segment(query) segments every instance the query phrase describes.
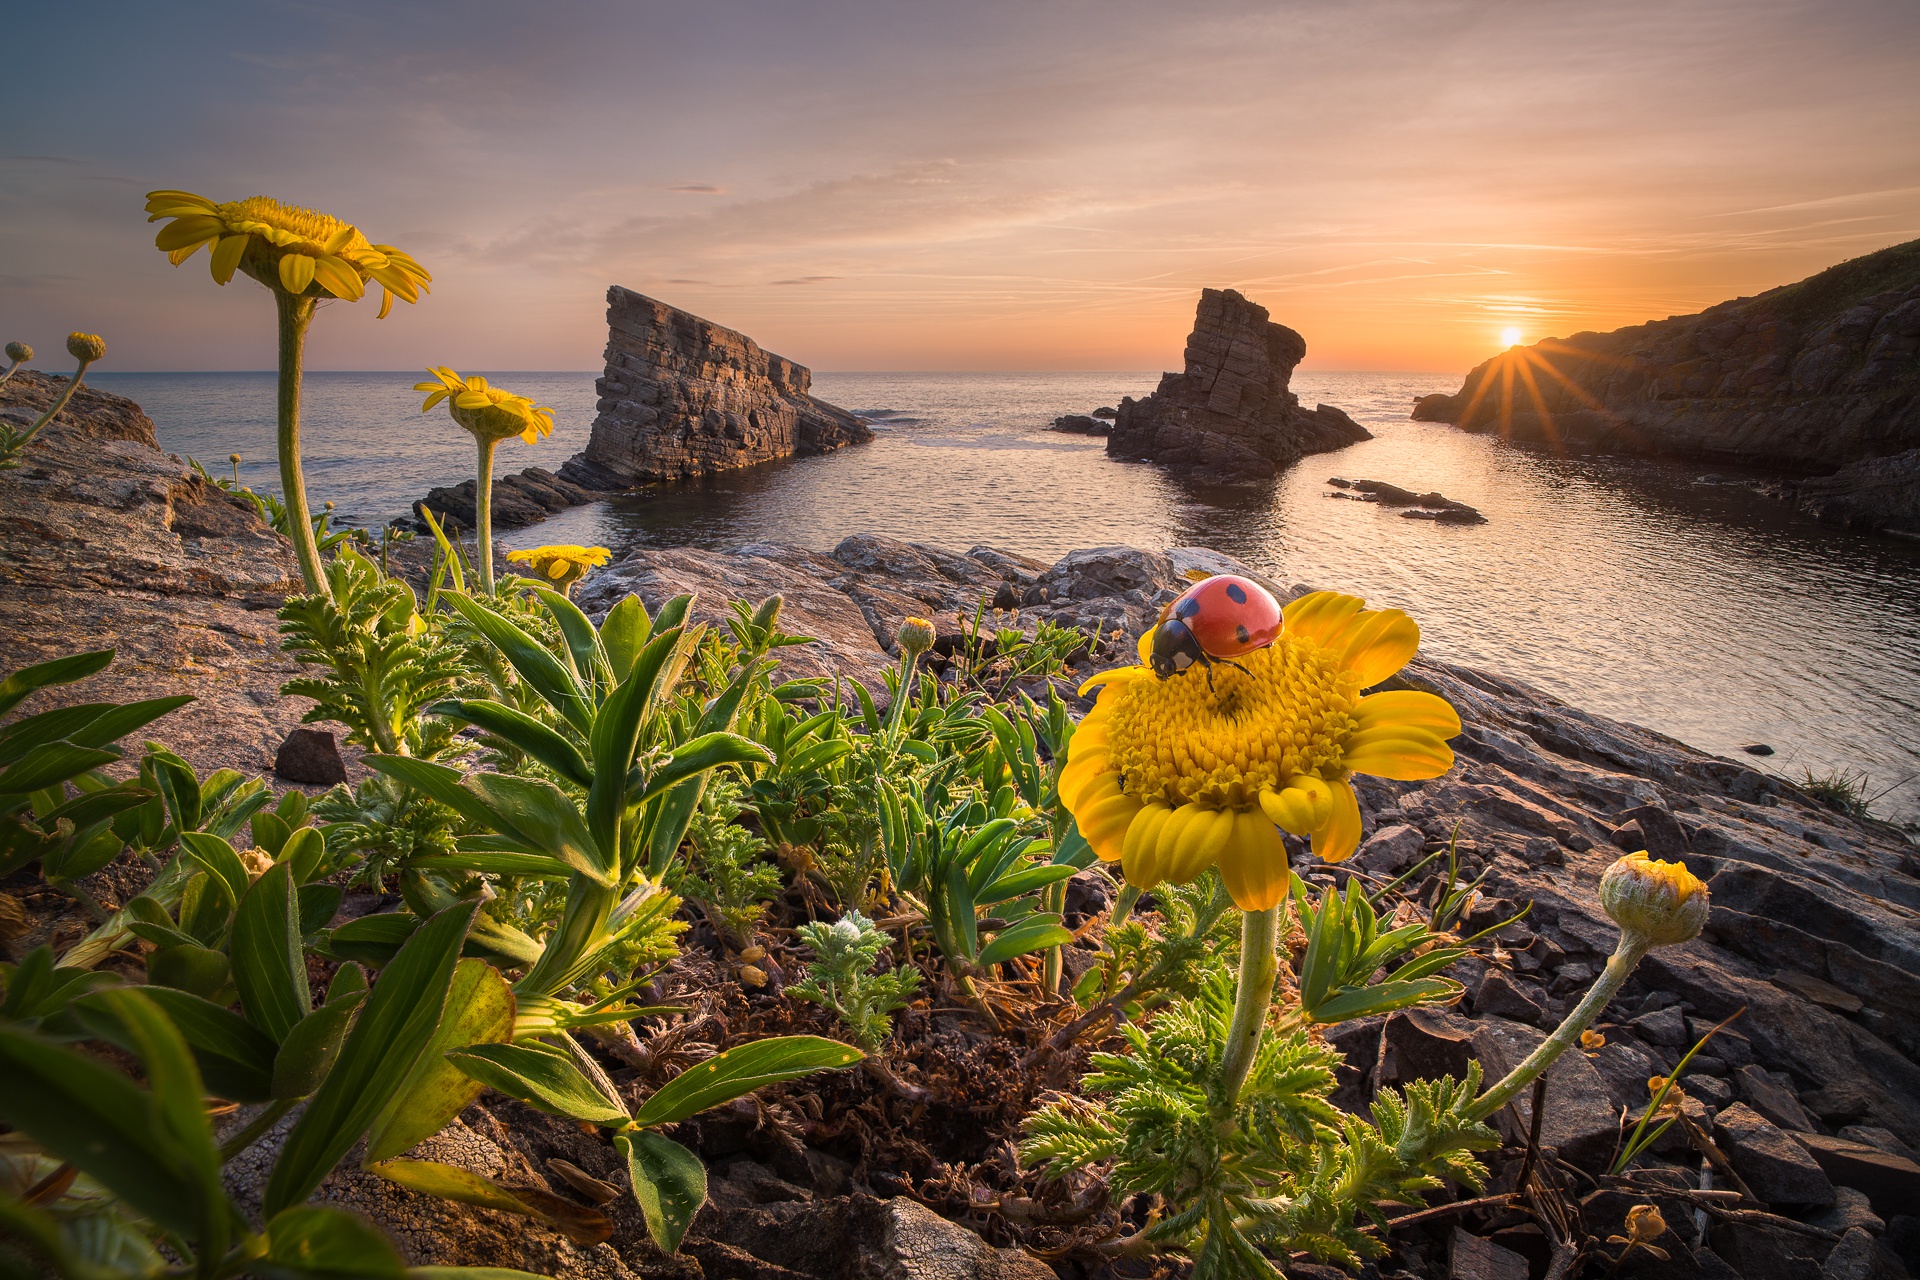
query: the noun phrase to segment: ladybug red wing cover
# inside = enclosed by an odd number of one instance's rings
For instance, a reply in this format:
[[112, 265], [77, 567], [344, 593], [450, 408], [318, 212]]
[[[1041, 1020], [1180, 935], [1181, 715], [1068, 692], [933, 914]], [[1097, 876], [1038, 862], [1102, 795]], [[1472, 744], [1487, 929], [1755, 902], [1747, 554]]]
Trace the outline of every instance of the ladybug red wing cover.
[[1248, 579], [1235, 575], [1217, 575], [1195, 584], [1174, 603], [1169, 613], [1184, 620], [1207, 655], [1222, 658], [1238, 657], [1269, 645], [1278, 637], [1283, 625], [1282, 607], [1270, 592]]

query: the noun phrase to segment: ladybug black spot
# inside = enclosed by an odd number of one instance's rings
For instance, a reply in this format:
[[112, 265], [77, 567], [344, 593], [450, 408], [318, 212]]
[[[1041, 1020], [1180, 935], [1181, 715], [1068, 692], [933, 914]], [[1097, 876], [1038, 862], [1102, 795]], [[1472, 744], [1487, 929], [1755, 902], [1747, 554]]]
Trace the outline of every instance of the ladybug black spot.
[[1197, 599], [1189, 597], [1179, 602], [1174, 609], [1174, 616], [1180, 618], [1188, 618], [1198, 614], [1201, 605]]
[[1244, 624], [1236, 624], [1236, 634], [1238, 642], [1244, 644], [1249, 642], [1250, 638], [1250, 633]]
[[[1245, 604], [1248, 598], [1244, 589], [1238, 583], [1228, 583], [1225, 589], [1227, 596], [1236, 604]], [[1242, 640], [1246, 639], [1243, 628]]]

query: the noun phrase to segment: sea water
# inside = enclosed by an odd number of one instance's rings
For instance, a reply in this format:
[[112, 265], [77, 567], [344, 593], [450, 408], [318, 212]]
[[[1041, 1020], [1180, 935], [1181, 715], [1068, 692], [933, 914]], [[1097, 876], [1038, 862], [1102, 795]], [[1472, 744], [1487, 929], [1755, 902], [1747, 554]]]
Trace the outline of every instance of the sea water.
[[[1310, 458], [1274, 480], [1164, 470], [1107, 459], [1102, 440], [1047, 431], [1050, 420], [1151, 391], [1156, 372], [1038, 374], [817, 374], [815, 394], [869, 417], [874, 443], [617, 499], [501, 535], [508, 546], [555, 542], [726, 548], [754, 541], [784, 541], [822, 550], [863, 531], [959, 549], [986, 544], [1045, 559], [1092, 544], [1210, 545], [1285, 581], [1349, 591], [1416, 616], [1427, 653], [1523, 679], [1583, 708], [1652, 727], [1700, 748], [1789, 776], [1845, 770], [1868, 775], [1881, 812], [1906, 822], [1920, 815], [1920, 544], [1825, 527], [1739, 485], [1699, 485], [1702, 465], [1558, 455], [1406, 418], [1415, 396], [1458, 389], [1458, 375], [1297, 372], [1293, 385], [1305, 404], [1334, 403], [1374, 432], [1376, 439]], [[399, 515], [429, 488], [471, 476], [473, 443], [439, 411], [422, 417], [411, 373], [313, 373], [307, 378], [304, 443], [311, 498], [368, 525]], [[274, 490], [272, 374], [95, 374], [90, 381], [143, 403], [164, 446], [222, 472], [238, 451], [242, 483]], [[555, 409], [556, 432], [538, 445], [502, 444], [499, 473], [558, 464], [585, 445], [595, 407], [592, 373], [500, 373], [496, 381]], [[1330, 476], [1381, 479], [1420, 492], [1437, 489], [1484, 512], [1487, 525], [1443, 525], [1335, 496]], [[1744, 755], [1749, 743], [1772, 744], [1774, 757]]]

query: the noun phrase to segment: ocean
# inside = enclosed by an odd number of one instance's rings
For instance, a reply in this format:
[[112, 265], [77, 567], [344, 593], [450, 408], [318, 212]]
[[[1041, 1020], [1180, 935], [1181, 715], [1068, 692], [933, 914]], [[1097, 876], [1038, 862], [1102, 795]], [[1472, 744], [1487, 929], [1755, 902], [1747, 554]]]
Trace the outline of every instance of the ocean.
[[[982, 543], [1046, 559], [1091, 544], [1206, 545], [1236, 555], [1282, 581], [1344, 590], [1408, 610], [1422, 624], [1425, 652], [1528, 681], [1574, 704], [1783, 775], [1864, 774], [1882, 815], [1920, 822], [1920, 545], [1821, 526], [1739, 485], [1698, 485], [1702, 465], [1554, 455], [1406, 418], [1417, 395], [1458, 389], [1457, 374], [1301, 372], [1293, 380], [1304, 404], [1334, 403], [1375, 432], [1377, 439], [1316, 456], [1274, 480], [1250, 482], [1109, 461], [1102, 440], [1048, 432], [1050, 420], [1150, 392], [1158, 373], [817, 373], [815, 394], [870, 418], [874, 443], [614, 500], [500, 535], [507, 546], [596, 542], [621, 553], [638, 547], [782, 541], [825, 550], [852, 533], [871, 532], [963, 550]], [[471, 476], [472, 442], [439, 411], [420, 415], [415, 373], [310, 373], [303, 434], [310, 498], [335, 501], [339, 518], [369, 526], [401, 514], [431, 487]], [[273, 374], [98, 374], [88, 380], [140, 402], [155, 421], [162, 446], [224, 473], [237, 451], [242, 483], [273, 490]], [[594, 412], [593, 373], [499, 373], [488, 377], [555, 409], [556, 431], [539, 445], [501, 445], [498, 472], [557, 465], [585, 445]], [[1332, 498], [1331, 476], [1385, 480], [1422, 493], [1434, 489], [1481, 509], [1490, 523], [1460, 527], [1402, 518], [1393, 509]], [[1771, 758], [1744, 754], [1748, 743], [1773, 745]]]

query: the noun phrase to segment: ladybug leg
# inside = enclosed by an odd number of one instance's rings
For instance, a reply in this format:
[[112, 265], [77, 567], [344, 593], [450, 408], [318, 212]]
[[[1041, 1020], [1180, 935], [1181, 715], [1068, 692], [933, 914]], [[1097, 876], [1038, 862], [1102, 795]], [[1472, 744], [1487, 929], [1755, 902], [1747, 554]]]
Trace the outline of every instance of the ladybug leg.
[[1252, 675], [1248, 668], [1237, 662], [1229, 659], [1217, 659], [1215, 661], [1235, 669], [1250, 676]]

